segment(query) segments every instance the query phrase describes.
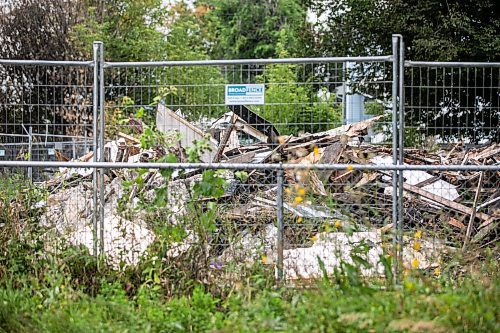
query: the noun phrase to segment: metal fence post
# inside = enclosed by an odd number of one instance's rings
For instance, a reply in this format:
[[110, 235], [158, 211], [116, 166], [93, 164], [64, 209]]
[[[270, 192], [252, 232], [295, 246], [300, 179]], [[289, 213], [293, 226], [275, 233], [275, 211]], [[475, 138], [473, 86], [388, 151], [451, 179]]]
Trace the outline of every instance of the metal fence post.
[[284, 233], [283, 210], [283, 202], [284, 172], [282, 167], [277, 170], [277, 232], [277, 245], [276, 243], [277, 251], [277, 277], [280, 284], [284, 279], [283, 255], [284, 245]]
[[[93, 162], [97, 162], [97, 149], [98, 141], [97, 132], [98, 128], [97, 124], [98, 118], [98, 97], [99, 91], [98, 78], [99, 80], [98, 72], [99, 68], [98, 63], [98, 54], [99, 50], [98, 43], [94, 41], [93, 46], [93, 94], [92, 92], [93, 100], [93, 117], [92, 121], [93, 149]], [[98, 234], [97, 230], [98, 226], [97, 208], [98, 188], [98, 181], [97, 168], [93, 168], [93, 176], [92, 180], [93, 188], [92, 195], [93, 193], [93, 210], [92, 214], [93, 228], [93, 252], [94, 256], [98, 256]]]
[[[99, 56], [99, 121], [99, 161], [104, 163], [105, 128], [104, 99], [104, 48], [102, 42], [98, 42]], [[99, 191], [100, 199], [99, 197], [100, 231], [100, 255], [103, 256], [104, 254], [104, 213], [105, 198], [104, 175], [104, 170], [102, 167], [99, 171]]]
[[[392, 140], [393, 162], [394, 167], [398, 164], [398, 150], [397, 152], [398, 144], [398, 110], [397, 106], [398, 98], [398, 71], [399, 67], [398, 60], [398, 35], [392, 35], [392, 64], [393, 66], [392, 71], [393, 75], [392, 80]], [[394, 280], [397, 284], [399, 268], [398, 258], [399, 246], [397, 238], [398, 227], [398, 182], [397, 180], [398, 174], [396, 170], [392, 170], [392, 214], [393, 232], [394, 262], [393, 260], [394, 268]]]
[[[28, 160], [31, 161], [32, 159], [32, 146], [33, 142], [32, 133], [32, 125], [31, 127], [30, 125], [28, 134], [29, 138], [28, 156]], [[34, 168], [30, 167], [28, 169], [28, 177], [32, 183], [33, 180], [33, 169]]]
[[[399, 148], [399, 164], [404, 165], [404, 113], [405, 109], [404, 92], [404, 43], [402, 35], [398, 35], [399, 39], [399, 94], [398, 92], [399, 100]], [[398, 194], [398, 213], [397, 240], [399, 249], [398, 254], [398, 262], [402, 262], [403, 244], [402, 232], [404, 219], [404, 203], [403, 198], [404, 190], [403, 183], [404, 185], [403, 170], [399, 170], [398, 185], [399, 189]]]

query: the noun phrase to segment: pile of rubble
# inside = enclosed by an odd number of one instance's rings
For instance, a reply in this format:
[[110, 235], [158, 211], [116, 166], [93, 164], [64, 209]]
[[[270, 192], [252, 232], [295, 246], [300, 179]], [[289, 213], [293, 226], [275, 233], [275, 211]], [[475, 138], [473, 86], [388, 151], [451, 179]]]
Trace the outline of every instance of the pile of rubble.
[[[140, 140], [126, 133], [118, 133], [118, 139], [107, 143], [104, 152], [105, 162], [153, 162], [171, 152], [179, 162], [187, 162], [185, 148], [209, 134], [211, 151], [204, 152], [200, 158], [204, 162], [239, 163], [286, 163], [311, 165], [306, 171], [286, 170], [285, 177], [287, 192], [284, 205], [285, 217], [284, 264], [289, 278], [309, 278], [322, 276], [322, 267], [331, 273], [341, 260], [351, 260], [350, 254], [360, 243], [369, 244], [366, 256], [371, 268], [366, 268], [366, 274], [383, 274], [380, 258], [384, 253], [388, 227], [392, 214], [392, 171], [314, 170], [314, 164], [392, 164], [392, 151], [389, 147], [370, 144], [363, 140], [371, 127], [380, 117], [318, 133], [281, 137], [274, 126], [244, 106], [231, 106], [230, 111], [215, 121], [208, 130], [203, 131], [163, 105], [158, 106], [156, 128], [166, 133], [181, 132], [180, 140], [168, 148], [159, 146], [148, 149], [142, 149]], [[463, 239], [470, 224], [472, 241], [485, 242], [493, 237], [500, 219], [500, 172], [464, 172], [432, 171], [404, 171], [404, 228], [429, 230], [428, 239], [419, 241], [422, 245], [412, 246], [415, 241], [411, 236], [404, 236], [403, 262], [408, 268], [417, 259], [421, 268], [435, 267], [451, 245]], [[219, 266], [232, 262], [252, 262], [264, 256], [268, 264], [274, 262], [276, 250], [276, 175], [268, 170], [247, 171], [245, 179], [238, 178], [228, 171], [224, 176], [230, 185], [222, 199], [219, 219], [230, 222], [239, 230], [232, 239], [214, 246], [210, 259]], [[139, 190], [124, 192], [122, 183], [137, 177], [137, 172], [111, 169], [105, 176], [104, 231], [106, 253], [112, 264], [135, 263], [155, 237], [140, 211], [132, 218], [120, 212], [118, 202], [125, 195], [131, 207], [139, 207], [138, 196], [152, 198], [155, 189], [166, 181], [157, 170], [151, 169], [142, 176], [145, 185]], [[53, 226], [72, 243], [92, 247], [92, 169], [63, 169], [45, 184], [51, 191], [43, 221]], [[437, 149], [431, 152], [423, 149], [405, 149], [405, 164], [446, 165], [498, 165], [500, 161], [500, 145], [494, 144], [480, 148], [468, 149], [457, 143], [449, 149]], [[165, 222], [175, 224], [184, 213], [192, 185], [201, 179], [201, 170], [192, 170], [188, 173], [176, 173], [168, 183], [170, 216]], [[187, 240], [174, 245], [169, 253], [174, 257], [198, 240], [189, 230]], [[78, 160], [89, 161], [94, 156], [91, 152]], [[335, 230], [325, 231], [324, 225], [336, 224]], [[308, 192], [297, 200], [296, 189]]]

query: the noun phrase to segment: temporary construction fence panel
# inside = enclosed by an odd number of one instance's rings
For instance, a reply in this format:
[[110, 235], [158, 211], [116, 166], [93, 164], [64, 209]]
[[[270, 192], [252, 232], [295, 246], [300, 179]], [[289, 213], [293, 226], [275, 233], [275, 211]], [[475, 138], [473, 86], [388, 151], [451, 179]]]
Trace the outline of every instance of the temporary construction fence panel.
[[[490, 113], [472, 117], [475, 111], [467, 111], [464, 122], [451, 122], [454, 128], [444, 130], [446, 122], [433, 120], [431, 113], [451, 114], [447, 92], [456, 72], [443, 70], [443, 82], [432, 86], [439, 74], [422, 81], [422, 69], [429, 76], [437, 65], [402, 61], [404, 46], [400, 37], [393, 36], [393, 55], [369, 57], [180, 61], [133, 63], [104, 62], [104, 44], [95, 42], [92, 62], [49, 62], [0, 60], [1, 89], [7, 93], [0, 97], [5, 134], [28, 135], [30, 152], [25, 160], [1, 160], [0, 166], [53, 170], [43, 183], [50, 193], [44, 202], [37, 203], [43, 221], [71, 244], [83, 244], [95, 254], [105, 254], [112, 265], [136, 263], [159, 234], [168, 241], [164, 259], [173, 265], [190, 262], [193, 273], [209, 282], [218, 277], [234, 279], [242, 274], [242, 268], [255, 264], [273, 267], [279, 279], [310, 279], [333, 273], [343, 261], [363, 266], [364, 274], [389, 275], [391, 258], [398, 257], [403, 267], [395, 265], [395, 272], [417, 266], [428, 270], [438, 266], [441, 254], [474, 242], [485, 246], [497, 238], [499, 154], [498, 144], [474, 148], [461, 146], [457, 140], [473, 133], [470, 144], [482, 135], [496, 142], [494, 123], [498, 106], [481, 94], [474, 107]], [[483, 91], [494, 91], [498, 68], [483, 64]], [[60, 136], [71, 136], [85, 147], [74, 155], [55, 143]], [[36, 158], [33, 147], [43, 135], [47, 149], [54, 149], [55, 158]], [[459, 75], [458, 95], [479, 91], [469, 79], [466, 90]]]

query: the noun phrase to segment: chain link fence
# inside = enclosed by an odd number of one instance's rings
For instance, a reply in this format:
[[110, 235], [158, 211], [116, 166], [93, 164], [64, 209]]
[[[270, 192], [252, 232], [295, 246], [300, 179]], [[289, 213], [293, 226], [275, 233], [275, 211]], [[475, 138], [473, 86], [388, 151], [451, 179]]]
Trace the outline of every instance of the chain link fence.
[[[411, 268], [438, 269], [453, 253], [466, 246], [490, 246], [498, 240], [500, 155], [498, 132], [499, 64], [460, 64], [404, 62], [402, 41], [395, 35], [393, 55], [372, 57], [128, 63], [104, 62], [103, 44], [95, 43], [93, 62], [49, 62], [0, 60], [0, 99], [4, 173], [19, 168], [37, 170], [37, 177], [47, 192], [32, 209], [39, 209], [42, 223], [70, 244], [86, 246], [92, 254], [105, 254], [115, 267], [136, 263], [149, 252], [161, 254], [155, 259], [206, 282], [235, 281], [256, 265], [272, 271], [281, 281], [305, 281], [344, 270], [360, 268], [365, 275], [391, 275]], [[26, 131], [32, 135], [30, 158], [14, 161], [15, 149], [8, 150], [9, 135], [26, 135]], [[35, 145], [54, 150], [53, 158], [35, 154]], [[71, 144], [53, 139], [71, 135]]]

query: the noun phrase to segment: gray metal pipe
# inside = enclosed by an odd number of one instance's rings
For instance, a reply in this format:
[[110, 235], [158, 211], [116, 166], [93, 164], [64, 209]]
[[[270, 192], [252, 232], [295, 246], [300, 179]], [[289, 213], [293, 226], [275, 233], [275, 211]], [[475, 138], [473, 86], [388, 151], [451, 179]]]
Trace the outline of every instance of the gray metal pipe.
[[282, 282], [284, 279], [284, 229], [283, 206], [283, 201], [284, 179], [284, 172], [282, 168], [277, 170], [277, 227], [277, 267], [277, 275], [278, 281]]
[[46, 66], [73, 66], [94, 67], [94, 61], [60, 61], [38, 60], [28, 60], [6, 59], [0, 59], [0, 65], [23, 65]]
[[235, 164], [223, 163], [132, 163], [122, 162], [118, 163], [106, 162], [72, 162], [50, 161], [2, 161], [0, 163], [0, 167], [33, 167], [56, 168], [93, 168], [116, 169], [192, 169], [210, 170], [216, 169], [239, 170], [278, 170], [282, 168], [284, 170], [349, 170], [372, 171], [396, 171], [400, 170], [409, 171], [479, 171], [500, 172], [500, 164], [490, 165], [411, 165], [407, 164], [403, 165], [384, 164], [380, 165], [370, 164], [316, 164], [312, 165], [296, 164], [270, 164], [266, 163], [262, 164], [240, 163]]
[[351, 62], [384, 62], [392, 60], [392, 56], [373, 56], [369, 57], [335, 57], [313, 58], [291, 58], [269, 59], [248, 59], [226, 60], [206, 60], [184, 61], [167, 61], [145, 62], [106, 62], [104, 66], [108, 68], [139, 67], [150, 67], [173, 66], [206, 66], [241, 65], [277, 64], [289, 64], [312, 63], [322, 63], [335, 62], [340, 63], [348, 61]]
[[437, 61], [433, 62], [427, 61], [405, 61], [404, 66], [407, 67], [500, 67], [500, 62], [441, 62]]
[[[98, 62], [98, 50], [99, 52], [98, 42], [93, 43], [93, 64], [94, 62], [93, 71], [93, 115], [92, 126], [93, 134], [92, 132], [93, 140], [93, 163], [97, 163], [98, 135], [97, 137], [98, 127], [97, 123], [98, 119], [98, 69], [99, 71]], [[97, 191], [98, 185], [98, 177], [97, 170], [95, 166], [92, 175], [92, 201], [93, 207], [92, 211], [93, 235], [93, 253], [96, 257], [98, 253], [98, 238], [97, 229], [98, 225], [97, 210], [97, 203], [98, 195]]]
[[[403, 165], [404, 163], [404, 121], [405, 103], [404, 96], [405, 98], [404, 85], [404, 43], [402, 35], [398, 35], [399, 39], [399, 71], [398, 83], [399, 111], [398, 124], [399, 128], [398, 139], [399, 142], [398, 147], [398, 164]], [[403, 183], [404, 185], [403, 171], [399, 169], [398, 174], [398, 212], [397, 231], [396, 235], [398, 247], [398, 263], [402, 261], [402, 253], [403, 243], [402, 232], [404, 221], [404, 201], [403, 197], [404, 193]]]
[[[98, 43], [99, 57], [99, 82], [98, 86], [99, 90], [99, 118], [100, 122], [99, 131], [99, 162], [104, 162], [105, 131], [105, 113], [104, 104], [105, 100], [104, 91], [104, 46], [102, 42]], [[99, 171], [99, 205], [100, 227], [99, 225], [100, 233], [100, 253], [102, 257], [104, 254], [104, 214], [105, 198], [104, 175], [104, 170], [102, 167]]]
[[[392, 50], [393, 54], [392, 73], [393, 77], [392, 78], [392, 151], [393, 165], [395, 168], [398, 164], [398, 154], [397, 150], [398, 146], [398, 110], [397, 106], [398, 100], [398, 72], [399, 68], [398, 59], [398, 43], [399, 39], [397, 35], [392, 35]], [[394, 258], [396, 258], [393, 265], [395, 282], [398, 280], [398, 272], [399, 272], [397, 259], [398, 257], [397, 239], [398, 209], [398, 179], [397, 181], [398, 174], [396, 169], [392, 169], [392, 214], [393, 232], [395, 236], [393, 240], [393, 245], [395, 254]]]

